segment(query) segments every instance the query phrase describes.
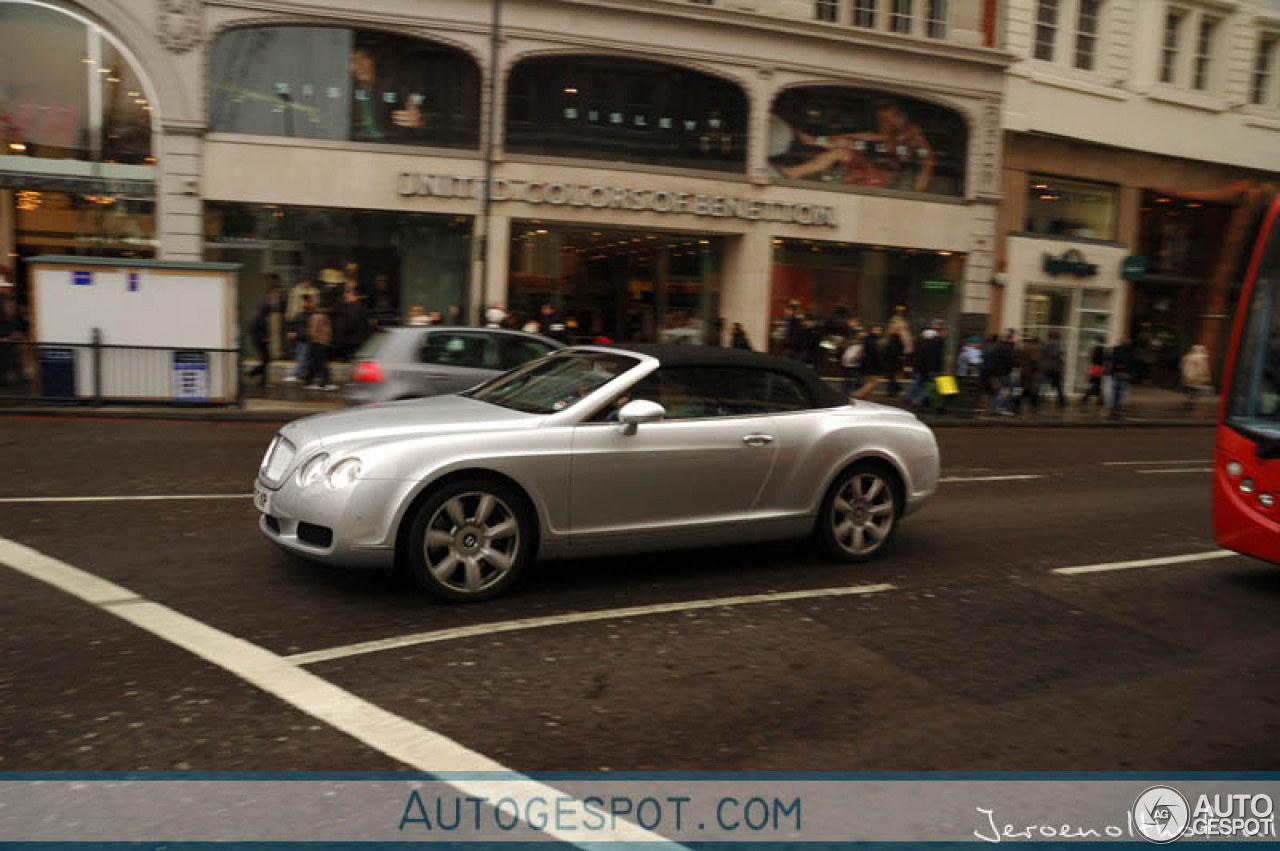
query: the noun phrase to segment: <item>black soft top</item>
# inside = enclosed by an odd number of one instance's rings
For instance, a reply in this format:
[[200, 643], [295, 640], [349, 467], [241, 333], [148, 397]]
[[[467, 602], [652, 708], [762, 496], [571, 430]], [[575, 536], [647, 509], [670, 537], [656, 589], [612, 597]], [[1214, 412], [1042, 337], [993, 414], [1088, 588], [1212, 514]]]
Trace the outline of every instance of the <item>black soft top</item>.
[[846, 400], [818, 376], [815, 370], [798, 361], [754, 351], [691, 344], [653, 343], [612, 343], [599, 347], [651, 356], [659, 360], [662, 366], [677, 367], [728, 367], [757, 369], [783, 373], [796, 379], [806, 388], [815, 408], [837, 407], [847, 404]]

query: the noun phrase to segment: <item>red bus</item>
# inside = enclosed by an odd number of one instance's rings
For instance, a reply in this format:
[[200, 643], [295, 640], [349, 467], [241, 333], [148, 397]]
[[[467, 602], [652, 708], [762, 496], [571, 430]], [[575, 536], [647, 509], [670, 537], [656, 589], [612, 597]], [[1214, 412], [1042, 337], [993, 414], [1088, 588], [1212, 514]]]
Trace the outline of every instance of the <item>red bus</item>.
[[1222, 396], [1217, 422], [1213, 480], [1213, 514], [1215, 538], [1222, 547], [1274, 563], [1280, 563], [1280, 199], [1274, 200], [1267, 209], [1251, 253], [1224, 366]]

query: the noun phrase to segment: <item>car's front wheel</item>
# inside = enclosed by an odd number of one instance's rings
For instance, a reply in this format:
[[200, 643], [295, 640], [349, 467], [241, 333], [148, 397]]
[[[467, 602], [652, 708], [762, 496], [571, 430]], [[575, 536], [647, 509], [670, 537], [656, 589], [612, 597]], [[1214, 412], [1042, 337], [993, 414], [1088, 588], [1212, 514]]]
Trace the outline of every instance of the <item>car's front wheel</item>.
[[531, 524], [525, 504], [520, 495], [501, 483], [480, 479], [463, 479], [445, 485], [423, 502], [414, 517], [407, 543], [407, 565], [418, 587], [439, 598], [456, 602], [472, 602], [490, 598], [503, 592], [514, 582], [529, 557], [533, 545]]
[[902, 509], [897, 479], [880, 464], [863, 462], [855, 465], [841, 475], [828, 491], [818, 518], [818, 536], [831, 555], [844, 561], [859, 562], [870, 560], [879, 554], [892, 541]]

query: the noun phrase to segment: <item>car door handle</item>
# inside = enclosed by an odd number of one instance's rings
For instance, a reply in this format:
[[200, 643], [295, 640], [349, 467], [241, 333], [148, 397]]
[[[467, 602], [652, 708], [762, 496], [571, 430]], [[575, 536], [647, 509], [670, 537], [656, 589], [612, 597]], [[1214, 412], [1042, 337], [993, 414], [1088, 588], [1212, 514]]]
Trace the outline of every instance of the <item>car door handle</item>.
[[774, 442], [774, 436], [767, 434], [750, 434], [743, 437], [743, 442], [749, 446], [764, 446]]

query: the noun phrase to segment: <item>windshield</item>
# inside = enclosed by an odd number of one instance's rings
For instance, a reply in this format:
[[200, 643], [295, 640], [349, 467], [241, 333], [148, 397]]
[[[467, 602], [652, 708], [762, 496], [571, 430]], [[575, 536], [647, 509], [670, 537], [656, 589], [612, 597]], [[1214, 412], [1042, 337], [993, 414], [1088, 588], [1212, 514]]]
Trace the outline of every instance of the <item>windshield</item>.
[[1280, 297], [1280, 228], [1273, 224], [1270, 230], [1249, 303], [1243, 307], [1247, 312], [1246, 324], [1240, 339], [1232, 376], [1226, 423], [1255, 437], [1270, 440], [1280, 439], [1280, 312], [1277, 308], [1277, 301]]
[[566, 409], [639, 363], [637, 359], [612, 353], [575, 351], [557, 353], [525, 365], [502, 375], [462, 395], [519, 411], [538, 414], [550, 414]]

